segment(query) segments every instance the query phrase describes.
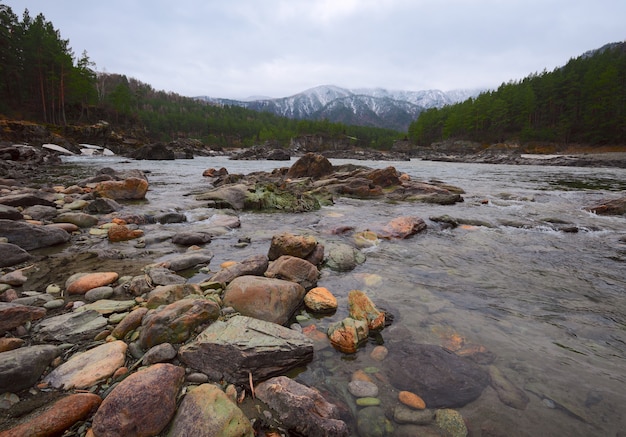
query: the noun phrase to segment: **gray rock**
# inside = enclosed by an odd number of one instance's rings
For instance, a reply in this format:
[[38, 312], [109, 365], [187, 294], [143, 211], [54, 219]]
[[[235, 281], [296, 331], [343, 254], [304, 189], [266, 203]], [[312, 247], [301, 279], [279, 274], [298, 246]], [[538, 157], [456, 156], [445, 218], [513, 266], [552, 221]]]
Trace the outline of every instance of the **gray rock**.
[[184, 246], [201, 245], [211, 242], [211, 234], [207, 232], [199, 231], [194, 232], [182, 232], [175, 234], [172, 238], [172, 243]]
[[92, 215], [84, 213], [78, 212], [66, 212], [68, 213], [63, 213], [54, 218], [53, 221], [57, 223], [70, 223], [75, 225], [81, 228], [86, 228], [96, 226], [99, 222], [98, 218]]
[[489, 375], [486, 370], [466, 358], [460, 357], [454, 353], [435, 345], [408, 343], [403, 343], [389, 348], [390, 353], [386, 360], [388, 364], [389, 378], [391, 382], [397, 389], [411, 391], [419, 394], [429, 408], [452, 408], [461, 407], [478, 398], [489, 383]]
[[325, 261], [327, 267], [335, 271], [340, 271], [340, 272], [353, 270], [356, 266], [365, 262], [366, 258], [364, 254], [359, 250], [353, 247], [343, 243], [332, 243], [326, 246], [328, 255]]
[[45, 319], [34, 326], [33, 330], [35, 338], [39, 341], [48, 341], [73, 342], [85, 339], [91, 339], [103, 329], [107, 324], [107, 319], [94, 310], [68, 313]]
[[356, 397], [377, 397], [379, 392], [378, 386], [372, 382], [360, 380], [353, 380], [348, 385], [348, 389], [351, 394]]
[[85, 293], [85, 299], [90, 302], [95, 302], [102, 299], [107, 299], [112, 296], [114, 291], [112, 287], [108, 286], [103, 286], [101, 287], [97, 287], [90, 290]]
[[156, 216], [155, 218], [157, 222], [162, 224], [179, 223], [186, 222], [187, 220], [186, 216], [182, 213], [170, 212], [168, 213], [164, 213]]
[[8, 267], [25, 262], [31, 259], [32, 257], [27, 251], [18, 246], [14, 244], [8, 243], [0, 243], [0, 252], [2, 255], [0, 258], [0, 268]]
[[165, 268], [152, 268], [147, 271], [147, 273], [151, 280], [153, 285], [164, 285], [183, 284], [187, 281], [184, 277], [177, 275], [169, 269]]
[[310, 437], [341, 437], [350, 435], [347, 424], [340, 419], [339, 408], [325, 400], [319, 391], [299, 383], [292, 379], [284, 376], [279, 376], [266, 381], [258, 385], [255, 391], [257, 397], [280, 414], [281, 421], [287, 428], [295, 430], [300, 434]]
[[34, 346], [20, 348], [6, 352], [0, 353], [0, 393], [9, 392], [16, 392], [30, 387], [37, 382], [43, 372], [51, 362], [55, 358], [59, 355], [61, 351], [58, 347], [51, 345], [38, 345]]
[[27, 193], [25, 194], [13, 194], [5, 196], [0, 197], [0, 204], [1, 204], [13, 207], [27, 207], [35, 205], [41, 205], [53, 207], [57, 207], [55, 203], [51, 201], [38, 196], [34, 194]]
[[235, 184], [217, 188], [196, 196], [196, 199], [200, 201], [210, 201], [209, 206], [220, 208], [230, 208], [236, 210], [243, 210], [247, 194], [249, 189], [247, 185], [243, 184]]
[[304, 365], [313, 359], [313, 341], [302, 334], [274, 323], [243, 316], [235, 316], [225, 322], [217, 321], [197, 336], [195, 340], [181, 347], [179, 351], [179, 359], [192, 368], [203, 373], [216, 380], [224, 379], [229, 382], [238, 385], [248, 385], [250, 373], [254, 381], [262, 381], [268, 378], [282, 374], [291, 369]]
[[31, 217], [35, 220], [51, 220], [59, 214], [58, 210], [56, 207], [41, 205], [34, 205], [23, 210], [23, 214], [27, 215]]
[[109, 214], [116, 211], [119, 211], [122, 207], [118, 202], [112, 199], [101, 197], [103, 198], [98, 198], [92, 201], [85, 209], [86, 212], [92, 214]]
[[0, 204], [0, 219], [15, 220], [21, 220], [23, 219], [23, 215], [19, 211], [19, 210], [14, 207], [6, 205]]
[[151, 348], [146, 352], [143, 358], [142, 365], [148, 365], [168, 361], [176, 357], [177, 353], [176, 349], [169, 343], [162, 343]]
[[32, 250], [64, 243], [70, 240], [70, 234], [64, 230], [54, 227], [33, 225], [29, 223], [9, 220], [4, 220], [0, 219], [0, 237], [6, 237], [8, 243], [14, 244], [25, 250]]
[[162, 263], [169, 269], [177, 272], [188, 269], [201, 264], [204, 265], [208, 265], [213, 257], [213, 253], [207, 250], [191, 250], [185, 253], [166, 260]]

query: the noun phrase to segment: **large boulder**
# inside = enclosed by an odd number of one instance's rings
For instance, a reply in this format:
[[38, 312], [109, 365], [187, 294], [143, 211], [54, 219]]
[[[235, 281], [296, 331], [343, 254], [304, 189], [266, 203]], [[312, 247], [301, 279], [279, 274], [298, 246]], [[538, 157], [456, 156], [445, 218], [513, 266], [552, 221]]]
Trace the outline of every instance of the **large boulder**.
[[158, 435], [167, 425], [175, 413], [177, 397], [184, 380], [184, 368], [175, 365], [158, 363], [132, 374], [118, 384], [103, 401], [93, 418], [92, 429], [95, 436], [146, 437]]
[[306, 291], [301, 285], [294, 282], [270, 278], [246, 275], [238, 277], [228, 284], [224, 292], [223, 299], [224, 306], [230, 306], [240, 313], [244, 315], [279, 324], [285, 324], [302, 303]]
[[270, 379], [258, 385], [255, 391], [257, 397], [280, 414], [282, 424], [290, 430], [294, 430], [300, 435], [311, 437], [348, 437], [349, 429], [346, 423], [340, 419], [340, 412], [338, 407], [328, 402], [317, 389], [306, 386], [284, 376], [278, 376]]
[[409, 343], [402, 343], [389, 348], [389, 356], [387, 360], [390, 381], [397, 389], [417, 393], [425, 401], [427, 408], [454, 408], [461, 407], [478, 398], [489, 383], [489, 375], [487, 371], [473, 362], [441, 347], [436, 345]]
[[203, 384], [189, 390], [183, 399], [169, 428], [168, 436], [218, 437], [253, 437], [255, 433], [249, 420], [238, 406], [218, 386], [211, 384]]
[[330, 175], [333, 171], [333, 166], [327, 158], [322, 155], [313, 153], [307, 153], [296, 161], [290, 168], [285, 177], [294, 179], [298, 178], [309, 177], [314, 179], [318, 179], [324, 176]]
[[70, 240], [70, 234], [62, 229], [46, 226], [41, 226], [19, 221], [0, 219], [0, 237], [7, 237], [7, 242], [18, 246], [27, 251], [65, 243]]
[[220, 307], [215, 301], [206, 299], [184, 299], [149, 312], [143, 317], [141, 334], [139, 338], [140, 345], [146, 350], [158, 344], [165, 343], [181, 343], [187, 340], [195, 329], [200, 325], [218, 319], [220, 312]]
[[243, 316], [235, 316], [225, 322], [217, 321], [207, 328], [191, 342], [181, 347], [179, 351], [179, 359], [192, 368], [204, 373], [214, 380], [224, 380], [237, 385], [248, 385], [251, 377], [255, 381], [262, 381], [271, 377], [280, 375], [294, 368], [305, 365], [313, 359], [313, 342], [301, 333], [273, 323]]
[[586, 207], [586, 210], [597, 214], [604, 215], [626, 215], [626, 197], [618, 198], [604, 201], [594, 206]]
[[156, 143], [152, 144], [148, 144], [141, 147], [130, 154], [130, 157], [139, 160], [174, 160], [176, 157], [174, 151], [168, 148], [165, 144], [161, 143]]

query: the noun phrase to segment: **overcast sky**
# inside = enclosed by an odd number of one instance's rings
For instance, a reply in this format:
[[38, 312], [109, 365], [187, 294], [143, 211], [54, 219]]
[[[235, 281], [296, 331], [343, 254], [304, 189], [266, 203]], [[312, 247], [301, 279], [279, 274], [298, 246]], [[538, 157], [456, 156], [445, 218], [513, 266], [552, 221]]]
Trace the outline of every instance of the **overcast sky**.
[[208, 95], [213, 97], [244, 98], [251, 96], [285, 97], [319, 85], [330, 84], [348, 88], [375, 87], [397, 90], [496, 88], [503, 82], [521, 79], [532, 73], [552, 70], [587, 51], [608, 43], [626, 40], [626, 0], [167, 0], [0, 0], [21, 18], [26, 7], [33, 16], [42, 13], [67, 40], [77, 57], [85, 50], [99, 71], [124, 74], [163, 90], [190, 96]]

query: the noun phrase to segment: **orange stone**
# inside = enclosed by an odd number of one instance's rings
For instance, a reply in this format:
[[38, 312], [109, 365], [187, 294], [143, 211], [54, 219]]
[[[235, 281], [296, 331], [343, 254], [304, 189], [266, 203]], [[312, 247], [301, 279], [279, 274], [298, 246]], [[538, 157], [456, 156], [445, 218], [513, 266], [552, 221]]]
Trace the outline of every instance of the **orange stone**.
[[338, 305], [337, 300], [333, 294], [325, 287], [316, 287], [312, 289], [305, 295], [304, 300], [305, 305], [311, 310], [320, 312], [336, 310]]
[[71, 295], [84, 294], [91, 289], [108, 285], [116, 281], [119, 276], [117, 272], [99, 272], [97, 273], [92, 273], [81, 277], [70, 283], [67, 287], [67, 293]]
[[51, 223], [44, 226], [49, 227], [59, 228], [64, 230], [69, 233], [74, 232], [79, 230], [78, 226], [72, 223]]
[[418, 395], [408, 391], [399, 391], [398, 398], [401, 403], [413, 409], [422, 410], [426, 408], [426, 405], [423, 399]]
[[0, 433], [0, 437], [26, 436], [33, 437], [44, 437], [63, 434], [69, 428], [79, 421], [84, 419], [94, 410], [99, 406], [102, 400], [98, 395], [90, 393], [79, 393], [67, 396], [57, 401], [42, 412], [31, 419], [13, 428]]
[[131, 240], [143, 236], [144, 232], [141, 230], [130, 230], [127, 226], [123, 225], [114, 225], [109, 228], [107, 235], [110, 242], [118, 242]]
[[232, 266], [238, 264], [236, 263], [238, 262], [230, 260], [232, 261], [226, 261], [220, 264], [220, 268], [224, 269]]
[[360, 369], [354, 372], [351, 377], [351, 381], [361, 381], [374, 382], [372, 378], [364, 371]]
[[388, 353], [388, 349], [386, 347], [379, 345], [374, 348], [370, 354], [370, 357], [375, 360], [379, 361], [383, 361], [386, 357]]

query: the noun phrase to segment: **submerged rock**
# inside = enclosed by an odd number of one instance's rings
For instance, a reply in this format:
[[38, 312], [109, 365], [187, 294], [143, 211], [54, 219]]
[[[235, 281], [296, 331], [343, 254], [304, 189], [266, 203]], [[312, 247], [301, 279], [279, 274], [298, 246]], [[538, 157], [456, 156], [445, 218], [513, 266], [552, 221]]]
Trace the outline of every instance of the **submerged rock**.
[[400, 390], [418, 393], [429, 408], [449, 408], [460, 407], [478, 398], [489, 383], [489, 375], [482, 367], [439, 346], [426, 344], [404, 343], [389, 348], [390, 352], [387, 362], [390, 382]]

